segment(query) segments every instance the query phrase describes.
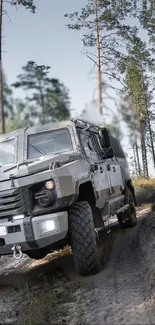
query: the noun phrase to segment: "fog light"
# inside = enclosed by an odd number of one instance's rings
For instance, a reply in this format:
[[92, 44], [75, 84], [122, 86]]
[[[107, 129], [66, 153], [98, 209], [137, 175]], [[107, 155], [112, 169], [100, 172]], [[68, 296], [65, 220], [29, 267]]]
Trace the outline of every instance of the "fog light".
[[24, 215], [15, 215], [14, 217], [13, 215], [13, 220], [19, 220], [24, 218]]
[[6, 235], [6, 227], [5, 226], [1, 226], [0, 229], [0, 236]]
[[49, 221], [45, 221], [45, 230], [47, 231], [51, 231], [55, 229], [55, 222], [52, 220], [47, 220]]
[[45, 185], [48, 190], [50, 190], [54, 189], [55, 185], [54, 181], [50, 180], [52, 181], [47, 181], [45, 184]]

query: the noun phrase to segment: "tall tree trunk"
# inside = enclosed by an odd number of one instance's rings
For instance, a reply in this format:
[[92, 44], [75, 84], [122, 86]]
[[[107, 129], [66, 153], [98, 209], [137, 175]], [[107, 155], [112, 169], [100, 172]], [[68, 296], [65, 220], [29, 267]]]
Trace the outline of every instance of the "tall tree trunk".
[[152, 151], [152, 155], [154, 167], [155, 169], [155, 153], [153, 141], [153, 135], [150, 121], [150, 117], [148, 107], [147, 91], [147, 86], [145, 85], [144, 78], [143, 79], [143, 83], [144, 93], [144, 97], [146, 109], [146, 114], [148, 125], [148, 127], [150, 138], [151, 147]]
[[150, 138], [151, 147], [152, 153], [152, 155], [154, 167], [155, 169], [155, 153], [153, 139], [153, 134], [151, 126], [149, 112], [148, 113], [148, 126]]
[[148, 169], [147, 156], [146, 147], [145, 138], [145, 134], [144, 125], [145, 121], [141, 119], [141, 116], [139, 121], [140, 125], [140, 131], [141, 145], [142, 155], [142, 159], [143, 167], [144, 177], [149, 178]]
[[137, 159], [138, 171], [139, 176], [141, 176], [141, 169], [139, 155], [138, 146], [136, 141], [135, 146], [136, 155]]
[[135, 168], [136, 176], [138, 173], [137, 165], [136, 154], [135, 149], [135, 145], [133, 143], [133, 155]]
[[96, 31], [97, 47], [97, 60], [98, 76], [98, 99], [99, 111], [101, 115], [102, 113], [102, 88], [101, 71], [101, 55], [100, 40], [99, 31], [98, 14], [98, 0], [95, 0], [95, 8], [96, 24]]
[[137, 112], [135, 110], [135, 106], [133, 104], [132, 102], [130, 107], [131, 109], [131, 115], [133, 126], [133, 131], [134, 145], [136, 154], [136, 158], [138, 170], [138, 175], [141, 176], [141, 169], [139, 155], [137, 141], [137, 134], [135, 122], [138, 118], [137, 116]]
[[4, 120], [3, 103], [3, 84], [2, 67], [2, 14], [3, 0], [0, 0], [0, 134], [3, 134], [5, 132], [4, 127]]

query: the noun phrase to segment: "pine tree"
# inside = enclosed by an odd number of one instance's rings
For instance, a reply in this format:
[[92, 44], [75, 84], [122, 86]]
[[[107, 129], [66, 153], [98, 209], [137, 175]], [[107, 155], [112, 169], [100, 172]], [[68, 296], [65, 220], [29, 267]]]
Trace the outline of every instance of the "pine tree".
[[38, 65], [34, 62], [30, 60], [22, 69], [22, 73], [17, 76], [17, 80], [12, 86], [16, 88], [21, 88], [25, 91], [27, 95], [25, 99], [27, 100], [28, 106], [33, 107], [32, 111], [33, 117], [38, 122], [43, 124], [52, 121], [58, 121], [68, 119], [70, 116], [70, 103], [69, 92], [67, 88], [57, 79], [51, 78], [49, 77], [49, 73], [50, 67], [43, 65]]
[[[121, 2], [117, 2], [117, 5], [114, 5], [115, 1], [88, 0], [88, 4], [79, 12], [75, 12], [71, 14], [64, 14], [72, 22], [67, 24], [67, 28], [78, 31], [84, 30], [82, 41], [85, 49], [85, 53], [87, 56], [93, 63], [98, 70], [98, 78], [99, 98], [98, 103], [101, 104], [103, 95], [100, 93], [103, 92], [102, 83], [102, 79], [106, 76], [111, 80], [115, 79], [121, 83], [119, 67], [121, 61], [124, 56], [124, 42], [130, 40], [137, 32], [137, 28], [129, 26], [124, 24], [124, 20], [128, 12], [127, 7], [122, 8]], [[99, 111], [102, 113], [102, 110]]]
[[130, 45], [128, 48], [128, 55], [124, 58], [123, 63], [120, 70], [124, 73], [125, 71], [125, 82], [128, 94], [130, 98], [132, 104], [136, 109], [139, 122], [139, 128], [141, 141], [142, 157], [144, 174], [147, 178], [148, 176], [147, 156], [146, 149], [146, 127], [149, 126], [150, 137], [151, 135], [151, 128], [149, 118], [150, 93], [149, 88], [150, 84], [146, 83], [147, 77], [146, 71], [152, 70], [154, 63], [154, 59], [152, 59], [150, 52], [147, 48], [146, 43], [136, 36], [135, 36], [130, 43]]
[[8, 1], [4, 0], [0, 0], [0, 134], [3, 134], [5, 131], [5, 127], [4, 112], [3, 101], [4, 103], [3, 96], [3, 80], [2, 61], [2, 34], [3, 18], [3, 14], [7, 12], [4, 11], [4, 7], [5, 3], [10, 3], [10, 5], [19, 6], [23, 6], [27, 9], [28, 9], [33, 13], [35, 13], [36, 6], [34, 4], [34, 0], [12, 0]]

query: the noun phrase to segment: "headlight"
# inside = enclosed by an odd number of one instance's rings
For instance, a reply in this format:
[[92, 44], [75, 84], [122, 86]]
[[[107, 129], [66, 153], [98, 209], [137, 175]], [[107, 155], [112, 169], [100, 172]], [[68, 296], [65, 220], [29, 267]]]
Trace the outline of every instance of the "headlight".
[[54, 197], [52, 193], [53, 192], [51, 192], [47, 190], [44, 190], [40, 192], [35, 194], [35, 198], [38, 202], [41, 207], [49, 207], [52, 203], [54, 199]]
[[45, 183], [45, 187], [49, 190], [51, 190], [55, 188], [55, 184], [54, 181], [50, 180], [52, 181], [48, 181]]

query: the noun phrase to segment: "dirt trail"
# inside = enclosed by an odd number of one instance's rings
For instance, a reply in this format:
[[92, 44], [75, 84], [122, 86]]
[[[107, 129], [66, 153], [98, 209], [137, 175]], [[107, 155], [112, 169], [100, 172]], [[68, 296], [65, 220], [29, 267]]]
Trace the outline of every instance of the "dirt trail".
[[[75, 311], [76, 315], [76, 320], [75, 325], [80, 319], [80, 324], [155, 324], [155, 259], [154, 255], [155, 237], [155, 218], [152, 214], [144, 217], [139, 220], [138, 227], [124, 231], [118, 231], [117, 235], [112, 245], [112, 250], [107, 263], [104, 269], [99, 275], [94, 277], [93, 280], [95, 287], [89, 294], [86, 293], [81, 302], [80, 291], [77, 296], [79, 301], [76, 305]], [[74, 320], [70, 323], [74, 325]]]
[[[37, 285], [33, 283], [28, 285], [28, 292], [26, 287], [14, 290], [10, 287], [5, 288], [1, 287], [0, 310], [0, 321], [3, 320], [3, 324], [15, 324], [25, 316], [27, 312], [32, 313], [33, 317], [33, 321], [27, 318], [26, 321], [28, 325], [38, 324], [38, 311], [37, 306], [44, 306], [45, 314], [39, 314], [40, 325], [45, 324], [60, 324], [64, 323], [68, 325], [127, 324], [155, 324], [155, 253], [154, 249], [155, 245], [155, 215], [144, 210], [139, 213], [139, 220], [136, 228], [125, 230], [120, 230], [117, 222], [112, 226], [113, 230], [110, 235], [103, 236], [99, 249], [103, 269], [99, 274], [95, 276], [85, 278], [77, 276], [74, 271], [71, 257], [64, 256], [53, 261], [48, 257], [43, 261], [39, 263], [33, 262], [29, 259], [25, 259], [22, 273], [20, 264], [15, 266], [19, 272], [15, 274], [12, 270], [9, 275], [4, 276], [4, 273], [8, 272], [8, 261], [3, 260], [1, 267], [3, 270], [3, 274], [0, 278], [0, 285], [8, 283], [12, 285], [23, 283], [27, 283], [30, 278], [36, 281], [37, 276], [42, 274], [42, 279]], [[40, 292], [45, 301], [40, 303], [38, 296]], [[48, 286], [45, 285], [44, 277], [48, 280]], [[49, 304], [47, 313], [47, 300]], [[50, 291], [50, 302], [48, 297]]]

